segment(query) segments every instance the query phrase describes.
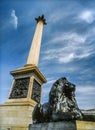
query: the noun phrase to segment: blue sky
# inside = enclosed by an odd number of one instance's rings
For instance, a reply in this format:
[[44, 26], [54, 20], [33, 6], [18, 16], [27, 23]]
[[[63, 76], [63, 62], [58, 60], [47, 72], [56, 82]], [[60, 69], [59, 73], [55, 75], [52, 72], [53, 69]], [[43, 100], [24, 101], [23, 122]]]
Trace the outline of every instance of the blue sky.
[[94, 103], [95, 97], [95, 59], [95, 0], [46, 0], [48, 1], [42, 0], [1, 0], [0, 9], [0, 36], [1, 34], [0, 43], [0, 60], [1, 64], [0, 71], [0, 103], [4, 103], [6, 101], [10, 88], [13, 77], [9, 73], [9, 72], [25, 65], [29, 51], [36, 25], [34, 18], [40, 15], [44, 14], [48, 25], [44, 26], [43, 35], [41, 46], [41, 50], [39, 63], [39, 67], [40, 71], [44, 74], [48, 82], [43, 85], [43, 90], [42, 99], [43, 103], [48, 101], [48, 94], [52, 85], [54, 81], [61, 77], [67, 77], [68, 80], [76, 85], [76, 97], [79, 108], [86, 109], [95, 108], [95, 101]]

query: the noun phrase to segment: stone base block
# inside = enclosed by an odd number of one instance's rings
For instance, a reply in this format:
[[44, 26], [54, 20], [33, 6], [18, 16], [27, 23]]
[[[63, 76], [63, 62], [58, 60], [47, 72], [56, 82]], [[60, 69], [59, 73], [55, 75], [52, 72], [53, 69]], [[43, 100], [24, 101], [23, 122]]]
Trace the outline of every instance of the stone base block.
[[6, 125], [8, 129], [9, 128], [15, 126], [22, 126], [20, 127], [25, 126], [29, 126], [29, 124], [32, 124], [32, 114], [34, 107], [30, 104], [20, 104], [22, 103], [18, 104], [20, 103], [15, 104], [17, 103], [13, 104], [9, 103], [10, 104], [6, 104], [0, 105], [0, 127], [3, 126], [1, 127], [6, 127]]
[[33, 124], [29, 126], [29, 130], [77, 130], [76, 127], [76, 122], [74, 121], [66, 121], [62, 122], [55, 122], [47, 123]]
[[9, 126], [5, 125], [6, 126], [2, 125], [4, 126], [0, 126], [0, 130], [28, 130], [28, 126], [23, 126], [25, 125], [21, 126], [16, 126], [18, 125], [13, 126]]
[[77, 121], [79, 120], [75, 121], [69, 121], [55, 122], [46, 123], [32, 124], [29, 126], [29, 130], [95, 130], [95, 122], [81, 121]]
[[95, 122], [89, 121], [78, 121], [77, 119], [76, 124], [76, 126], [77, 130], [95, 130]]

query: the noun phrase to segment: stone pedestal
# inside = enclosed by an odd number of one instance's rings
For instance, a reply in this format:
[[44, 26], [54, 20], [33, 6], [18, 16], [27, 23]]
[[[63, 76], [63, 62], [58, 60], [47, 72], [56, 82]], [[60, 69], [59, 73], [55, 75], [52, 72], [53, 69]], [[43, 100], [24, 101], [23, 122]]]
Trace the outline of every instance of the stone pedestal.
[[42, 90], [42, 84], [46, 82], [46, 79], [45, 78], [38, 68], [38, 67], [31, 65], [25, 65], [27, 66], [18, 69], [14, 71], [11, 71], [11, 75], [14, 77], [11, 88], [9, 94], [7, 101], [7, 103], [10, 102], [16, 102], [31, 101], [36, 101], [34, 102], [39, 103], [41, 102]]
[[89, 121], [78, 121], [77, 119], [76, 124], [76, 126], [77, 130], [95, 130], [95, 122]]
[[55, 122], [47, 123], [33, 124], [29, 126], [29, 130], [78, 130], [76, 129], [76, 125], [75, 121], [66, 121], [62, 122]]
[[30, 124], [32, 124], [32, 114], [34, 107], [36, 104], [41, 102], [42, 84], [46, 82], [46, 80], [45, 78], [36, 66], [26, 66], [24, 67], [11, 72], [14, 78], [12, 84], [7, 101], [2, 105], [0, 105], [0, 130], [28, 130], [29, 123]]
[[81, 121], [77, 121], [79, 120], [75, 121], [66, 121], [58, 122], [44, 123], [36, 124], [32, 124], [29, 126], [29, 130], [95, 130], [95, 122]]

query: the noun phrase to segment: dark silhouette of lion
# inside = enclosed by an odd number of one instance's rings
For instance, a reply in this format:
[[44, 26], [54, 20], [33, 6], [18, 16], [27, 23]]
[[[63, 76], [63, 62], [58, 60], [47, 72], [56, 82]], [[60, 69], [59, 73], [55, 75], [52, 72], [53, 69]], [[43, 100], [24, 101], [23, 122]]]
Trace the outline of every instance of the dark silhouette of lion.
[[79, 108], [78, 107], [75, 97], [75, 85], [71, 83], [64, 77], [59, 79], [52, 85], [52, 87], [49, 94], [49, 99], [48, 103], [44, 103], [43, 105], [39, 104], [36, 105], [34, 109], [33, 116], [33, 121], [34, 123], [47, 122], [54, 121], [69, 120], [82, 119], [82, 117], [83, 117], [81, 112]]

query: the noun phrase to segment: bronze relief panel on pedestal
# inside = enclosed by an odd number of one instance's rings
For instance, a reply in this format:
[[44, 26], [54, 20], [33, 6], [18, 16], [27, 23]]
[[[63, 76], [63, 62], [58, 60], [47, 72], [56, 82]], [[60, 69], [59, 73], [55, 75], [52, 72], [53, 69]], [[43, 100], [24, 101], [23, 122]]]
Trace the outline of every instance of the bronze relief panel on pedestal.
[[33, 85], [33, 86], [31, 98], [38, 103], [40, 103], [41, 93], [41, 86], [34, 78]]
[[13, 86], [9, 99], [13, 99], [22, 98], [26, 98], [27, 97], [28, 89], [29, 85], [30, 77], [25, 78], [15, 79], [15, 81], [13, 85]]

